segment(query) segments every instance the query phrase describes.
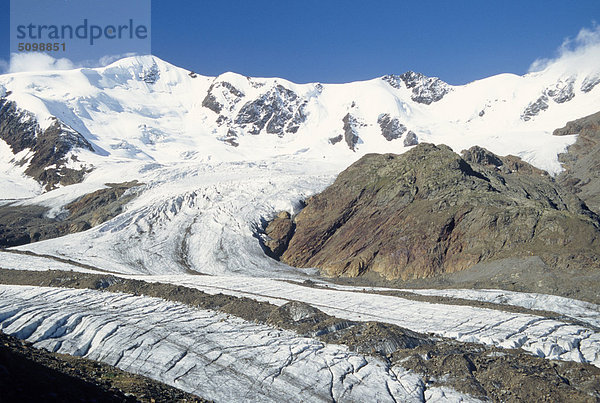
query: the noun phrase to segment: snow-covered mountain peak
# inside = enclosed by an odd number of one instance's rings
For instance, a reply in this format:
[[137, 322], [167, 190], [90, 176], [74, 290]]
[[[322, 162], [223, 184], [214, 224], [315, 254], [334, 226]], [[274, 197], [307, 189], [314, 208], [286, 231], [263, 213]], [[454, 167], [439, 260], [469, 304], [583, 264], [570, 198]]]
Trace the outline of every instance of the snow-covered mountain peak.
[[[417, 142], [446, 143], [457, 152], [477, 144], [499, 154], [515, 154], [541, 168], [557, 173], [560, 168], [556, 155], [574, 140], [570, 137], [552, 137], [553, 130], [578, 117], [596, 112], [600, 105], [600, 68], [588, 59], [593, 56], [577, 54], [576, 62], [560, 60], [540, 71], [522, 76], [503, 74], [460, 86], [451, 86], [438, 78], [412, 72], [345, 84], [297, 84], [281, 78], [253, 78], [230, 72], [214, 77], [206, 77], [176, 66], [150, 55], [124, 58], [102, 68], [44, 72], [8, 74], [0, 76], [0, 98], [11, 104], [23, 119], [34, 119], [42, 132], [50, 127], [56, 119], [79, 134], [91, 147], [72, 151], [82, 165], [99, 171], [118, 162], [171, 164], [205, 161], [252, 161], [284, 155], [315, 159], [328, 159], [343, 168], [367, 152], [402, 152]], [[6, 155], [0, 164], [5, 175], [15, 170], [14, 155]], [[8, 132], [0, 137], [6, 142]]]

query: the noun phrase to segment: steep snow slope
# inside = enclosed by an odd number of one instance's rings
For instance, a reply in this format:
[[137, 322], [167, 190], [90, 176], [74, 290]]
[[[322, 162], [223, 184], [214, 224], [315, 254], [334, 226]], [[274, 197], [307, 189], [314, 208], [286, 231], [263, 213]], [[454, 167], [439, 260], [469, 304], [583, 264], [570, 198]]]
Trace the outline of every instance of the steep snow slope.
[[[347, 165], [364, 152], [403, 151], [408, 131], [413, 131], [421, 141], [444, 142], [458, 151], [476, 143], [500, 154], [512, 153], [521, 155], [539, 167], [556, 172], [559, 168], [554, 155], [573, 139], [549, 137], [550, 132], [574, 117], [594, 112], [600, 102], [600, 70], [592, 55], [575, 68], [553, 65], [543, 71], [521, 77], [505, 74], [454, 87], [439, 80], [412, 73], [346, 84], [295, 84], [282, 79], [249, 78], [228, 72], [214, 78], [197, 75], [151, 56], [126, 58], [104, 68], [40, 73], [22, 73], [0, 76], [0, 95], [35, 116], [42, 129], [49, 127], [54, 116], [83, 135], [94, 147], [96, 154], [83, 153], [81, 161], [98, 166], [132, 160], [157, 162], [163, 164], [186, 161], [257, 159], [303, 151], [316, 155], [340, 159]], [[391, 141], [382, 136], [381, 117], [386, 114], [398, 123]], [[352, 116], [351, 130], [354, 136], [344, 131], [343, 119], [348, 114]], [[344, 140], [337, 142], [333, 139], [341, 135]]]

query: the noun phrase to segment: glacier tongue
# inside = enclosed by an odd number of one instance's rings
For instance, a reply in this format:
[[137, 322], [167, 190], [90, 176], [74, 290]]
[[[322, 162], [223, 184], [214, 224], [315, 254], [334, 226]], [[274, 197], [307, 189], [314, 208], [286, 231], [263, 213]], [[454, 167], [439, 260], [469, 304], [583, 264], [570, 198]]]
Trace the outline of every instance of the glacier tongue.
[[[424, 401], [424, 384], [420, 378], [397, 366], [391, 370], [382, 360], [349, 352], [346, 347], [324, 344], [315, 340], [211, 311], [199, 310], [153, 298], [94, 291], [20, 286], [0, 286], [0, 327], [2, 331], [33, 342], [35, 346], [56, 352], [81, 356], [114, 365], [124, 370], [145, 375], [206, 398], [218, 401], [396, 401], [417, 402]], [[428, 392], [428, 396], [462, 395], [446, 390]]]
[[[464, 342], [480, 343], [505, 348], [520, 348], [543, 358], [589, 363], [600, 368], [600, 334], [591, 326], [574, 324], [540, 316], [468, 306], [439, 304], [410, 300], [399, 297], [361, 292], [362, 287], [345, 287], [337, 290], [335, 285], [319, 288], [312, 288], [277, 279], [221, 276], [157, 276], [145, 277], [133, 276], [138, 279], [182, 285], [212, 294], [221, 293], [255, 299], [281, 305], [288, 301], [298, 301], [307, 303], [334, 317], [357, 321], [378, 321], [397, 325], [421, 333], [430, 333]], [[522, 294], [522, 298], [527, 298], [527, 294]], [[553, 302], [560, 301], [558, 296]], [[546, 301], [553, 301], [551, 296]]]
[[[299, 158], [288, 158], [283, 160], [269, 160], [254, 162], [224, 163], [208, 163], [200, 165], [156, 168], [140, 173], [139, 180], [147, 184], [146, 190], [131, 203], [125, 212], [113, 219], [88, 231], [23, 246], [18, 248], [57, 256], [62, 256], [112, 272], [154, 274], [197, 272], [208, 274], [242, 274], [256, 276], [297, 276], [308, 271], [291, 268], [266, 256], [260, 246], [256, 233], [262, 224], [261, 220], [268, 219], [280, 210], [298, 212], [303, 199], [321, 190], [332, 181], [340, 165], [329, 162], [304, 160]], [[51, 193], [47, 193], [44, 203], [50, 207], [60, 207], [71, 188], [76, 192], [78, 187], [60, 189], [55, 199]]]

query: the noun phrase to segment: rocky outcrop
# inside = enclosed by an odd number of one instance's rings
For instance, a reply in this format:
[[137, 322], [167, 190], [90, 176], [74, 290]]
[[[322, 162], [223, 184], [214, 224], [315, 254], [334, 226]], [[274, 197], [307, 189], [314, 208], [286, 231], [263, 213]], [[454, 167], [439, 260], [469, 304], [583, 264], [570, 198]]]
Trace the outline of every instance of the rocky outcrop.
[[280, 258], [283, 262], [299, 267], [319, 267], [324, 275], [357, 277], [369, 272], [377, 273], [389, 279], [421, 278], [464, 270], [478, 263], [508, 257], [537, 256], [559, 266], [574, 255], [580, 265], [598, 265], [597, 257], [600, 252], [600, 222], [598, 216], [589, 210], [582, 201], [559, 186], [547, 175], [514, 157], [500, 157], [480, 148], [468, 149], [463, 158], [444, 145], [421, 144], [404, 154], [366, 155], [339, 175], [334, 184], [321, 193], [308, 199], [306, 207], [295, 217], [296, 229], [287, 249]]
[[400, 123], [399, 118], [393, 118], [388, 114], [383, 114], [378, 117], [377, 122], [381, 129], [383, 137], [387, 140], [390, 141], [401, 138], [401, 137], [407, 130], [406, 126]]
[[90, 168], [73, 169], [66, 166], [69, 162], [66, 157], [68, 153], [75, 149], [86, 149], [93, 152], [93, 147], [82, 135], [56, 118], [46, 130], [41, 129], [34, 115], [22, 110], [18, 109], [15, 103], [4, 98], [0, 98], [0, 138], [8, 144], [15, 155], [25, 150], [31, 151], [17, 164], [28, 164], [25, 173], [45, 185], [46, 190], [53, 190], [58, 184], [65, 185], [79, 183]]
[[553, 99], [557, 103], [563, 103], [573, 99], [575, 95], [574, 90], [574, 78], [570, 78], [566, 80], [560, 80], [552, 87], [547, 89], [547, 93], [549, 97]]
[[427, 105], [440, 100], [448, 93], [452, 90], [448, 84], [436, 77], [428, 77], [422, 74], [411, 71], [409, 71], [400, 75], [387, 75], [381, 78], [393, 87], [397, 89], [401, 88], [403, 84], [412, 91], [411, 99], [415, 102]]
[[412, 94], [411, 99], [416, 102], [429, 105], [442, 99], [451, 89], [448, 84], [436, 77], [427, 77], [420, 73], [409, 71], [400, 76], [407, 88], [412, 89]]
[[235, 119], [234, 123], [247, 130], [251, 134], [258, 134], [265, 128], [267, 133], [278, 135], [280, 138], [286, 133], [295, 133], [306, 119], [305, 109], [307, 102], [292, 91], [280, 85], [278, 85], [256, 99], [245, 104], [241, 109]]
[[559, 159], [565, 169], [557, 178], [561, 184], [576, 194], [595, 212], [600, 213], [600, 112], [568, 123], [565, 127], [555, 130], [553, 134], [558, 136], [578, 134], [576, 142], [567, 148], [567, 152], [559, 155]]
[[548, 176], [548, 172], [537, 168], [525, 162], [518, 157], [511, 155], [500, 157], [484, 148], [478, 146], [474, 146], [469, 149], [461, 151], [461, 155], [467, 162], [485, 166], [489, 168], [495, 168], [504, 174], [519, 173], [531, 175]]
[[141, 185], [136, 181], [117, 184], [107, 184], [108, 188], [102, 189], [88, 194], [66, 205], [63, 213], [53, 217], [48, 217], [48, 209], [41, 206], [15, 206], [11, 204], [0, 206], [0, 247], [8, 247], [22, 245], [86, 230], [111, 219], [121, 213], [126, 203], [132, 200], [137, 194], [130, 189]]
[[412, 131], [409, 131], [406, 136], [403, 142], [404, 147], [408, 147], [413, 146], [418, 144], [418, 138], [416, 134]]
[[33, 154], [25, 173], [31, 176], [39, 182], [46, 185], [46, 190], [52, 190], [59, 184], [65, 186], [81, 182], [87, 172], [91, 171], [91, 168], [72, 169], [66, 166], [69, 162], [66, 158], [68, 153], [76, 148], [85, 149], [93, 152], [94, 150], [90, 143], [79, 133], [58, 120], [59, 119], [55, 119], [54, 123], [44, 131], [39, 133], [32, 149]]
[[587, 93], [591, 91], [594, 87], [600, 83], [600, 74], [595, 74], [597, 75], [593, 75], [586, 77], [582, 83], [581, 88], [580, 88], [582, 92]]
[[155, 62], [153, 65], [143, 70], [138, 76], [140, 80], [141, 80], [147, 84], [155, 84], [158, 80], [160, 77], [160, 69], [159, 69], [157, 64]]
[[333, 145], [334, 145], [342, 141], [343, 140], [343, 136], [341, 135], [337, 135], [339, 136], [332, 137], [328, 139], [328, 142]]
[[160, 70], [157, 64], [155, 62], [153, 65], [139, 73], [139, 79], [144, 82], [148, 84], [155, 84], [160, 78]]
[[239, 102], [244, 95], [243, 93], [228, 82], [222, 81], [211, 84], [205, 97], [202, 102], [202, 106], [207, 108], [220, 115], [225, 103], [227, 107], [230, 111]]
[[353, 151], [355, 151], [355, 148], [359, 141], [358, 130], [357, 130], [360, 125], [357, 119], [349, 113], [342, 118], [343, 123], [344, 139], [349, 148]]
[[536, 101], [532, 102], [526, 107], [521, 116], [522, 121], [529, 121], [534, 117], [538, 115], [543, 111], [547, 110], [549, 106], [548, 103], [548, 99], [547, 95], [543, 94]]
[[265, 230], [266, 239], [264, 244], [272, 257], [278, 259], [287, 248], [294, 231], [295, 226], [289, 213], [285, 212], [280, 212], [276, 218], [269, 223]]
[[[561, 79], [552, 86], [545, 89], [537, 100], [529, 104], [521, 115], [521, 120], [528, 121], [549, 108], [549, 100], [552, 99], [556, 104], [561, 104], [569, 101], [575, 97], [574, 86], [575, 81], [572, 77], [568, 79]], [[594, 87], [592, 86], [586, 91], [589, 91]], [[589, 86], [585, 86], [587, 90]]]

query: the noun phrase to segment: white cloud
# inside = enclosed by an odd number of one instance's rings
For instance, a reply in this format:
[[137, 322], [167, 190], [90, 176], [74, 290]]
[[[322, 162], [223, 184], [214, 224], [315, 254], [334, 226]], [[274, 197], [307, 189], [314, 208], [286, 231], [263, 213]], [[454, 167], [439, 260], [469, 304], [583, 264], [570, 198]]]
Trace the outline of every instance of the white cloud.
[[554, 64], [561, 62], [567, 62], [581, 56], [593, 54], [598, 55], [597, 61], [600, 61], [600, 26], [594, 22], [591, 28], [582, 28], [575, 38], [566, 38], [558, 49], [556, 58], [548, 58], [538, 59], [533, 62], [529, 68], [529, 72], [534, 72], [541, 71]]
[[17, 54], [12, 54], [9, 62], [0, 59], [0, 73], [12, 73], [38, 71], [66, 70], [84, 67], [88, 68], [103, 67], [123, 58], [136, 55], [133, 53], [118, 55], [106, 55], [97, 60], [88, 60], [81, 62], [75, 63], [66, 58], [60, 58], [58, 59], [43, 53], [21, 53]]
[[63, 58], [57, 59], [42, 53], [21, 53], [19, 54], [12, 54], [10, 62], [9, 71], [11, 73], [31, 71], [65, 70], [75, 68], [75, 66], [69, 59]]

